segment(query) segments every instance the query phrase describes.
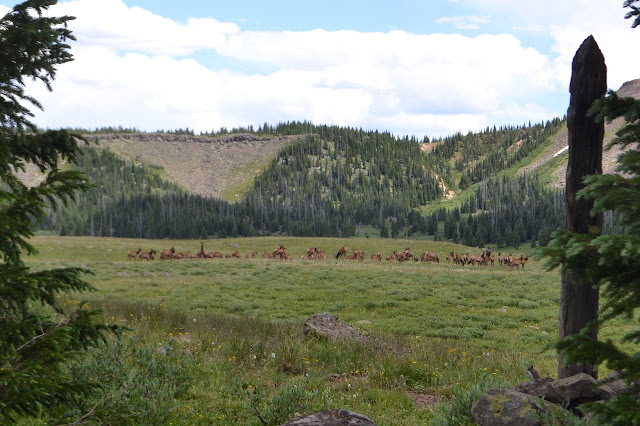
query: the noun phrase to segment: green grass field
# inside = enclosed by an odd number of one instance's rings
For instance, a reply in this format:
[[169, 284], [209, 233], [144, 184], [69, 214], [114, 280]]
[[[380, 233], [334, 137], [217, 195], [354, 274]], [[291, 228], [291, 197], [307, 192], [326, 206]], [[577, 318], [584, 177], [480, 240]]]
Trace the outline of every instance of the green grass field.
[[[287, 414], [269, 412], [269, 407], [290, 404], [292, 412], [344, 407], [370, 416], [378, 425], [427, 424], [436, 416], [431, 407], [422, 407], [419, 401], [428, 397], [445, 403], [456, 389], [491, 379], [514, 384], [526, 380], [525, 368], [533, 363], [543, 374], [554, 377], [557, 359], [554, 352], [541, 350], [557, 337], [559, 271], [548, 272], [530, 251], [525, 270], [510, 270], [504, 267], [460, 267], [444, 262], [448, 251], [479, 254], [480, 250], [442, 242], [369, 238], [256, 238], [205, 240], [205, 250], [228, 254], [237, 249], [243, 256], [256, 250], [258, 258], [240, 258], [138, 261], [127, 259], [127, 251], [174, 248], [179, 252], [200, 250], [200, 241], [183, 241], [39, 236], [32, 239], [40, 255], [27, 258], [27, 263], [35, 269], [85, 265], [95, 273], [86, 277], [99, 291], [88, 294], [64, 296], [69, 306], [86, 299], [91, 307], [105, 309], [104, 320], [132, 327], [123, 338], [158, 346], [175, 348], [194, 375], [190, 388], [169, 410], [169, 424], [266, 424], [261, 419], [272, 418], [275, 425]], [[376, 338], [375, 344], [365, 345], [302, 336], [303, 323], [310, 315], [328, 311]], [[438, 252], [441, 263], [371, 261], [369, 255], [379, 251], [385, 256], [409, 246], [417, 255], [427, 250]], [[365, 261], [337, 260], [332, 257], [340, 247], [365, 250]], [[283, 244], [294, 260], [282, 262], [260, 256]], [[300, 259], [311, 245], [327, 251], [327, 260]], [[305, 400], [301, 406], [281, 401]]]

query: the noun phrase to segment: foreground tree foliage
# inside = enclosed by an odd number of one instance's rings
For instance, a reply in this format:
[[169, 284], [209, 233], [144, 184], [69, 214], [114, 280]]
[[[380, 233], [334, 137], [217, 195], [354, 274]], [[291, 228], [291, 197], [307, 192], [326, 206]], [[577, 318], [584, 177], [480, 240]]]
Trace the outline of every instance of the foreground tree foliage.
[[[607, 96], [595, 102], [589, 114], [599, 121], [624, 117], [627, 124], [618, 131], [610, 146], [619, 145], [625, 150], [618, 158], [618, 173], [610, 175], [592, 175], [585, 179], [585, 187], [579, 192], [579, 196], [593, 200], [594, 206], [591, 213], [596, 214], [612, 211], [618, 216], [621, 232], [613, 235], [602, 235], [601, 230], [593, 228], [589, 234], [576, 234], [564, 231], [558, 231], [545, 253], [551, 257], [550, 266], [555, 267], [561, 265], [577, 275], [591, 279], [600, 289], [603, 303], [599, 311], [599, 318], [588, 325], [581, 333], [569, 336], [553, 346], [565, 355], [565, 363], [589, 363], [595, 366], [603, 365], [618, 372], [620, 377], [632, 386], [630, 391], [606, 404], [586, 404], [582, 409], [593, 413], [593, 420], [599, 423], [621, 425], [640, 424], [640, 351], [631, 352], [610, 340], [602, 341], [594, 340], [590, 333], [603, 327], [617, 318], [632, 318], [640, 304], [640, 148], [640, 101], [630, 98], [620, 98], [611, 90]], [[625, 334], [620, 344], [640, 344], [640, 326]], [[627, 18], [637, 16], [638, 8], [632, 5], [636, 1], [625, 1], [625, 7], [631, 7], [632, 11], [627, 14]], [[633, 27], [639, 24], [636, 18]]]
[[[61, 293], [89, 291], [95, 289], [81, 278], [88, 270], [74, 267], [35, 271], [25, 265], [21, 256], [37, 252], [27, 239], [32, 235], [33, 219], [42, 217], [48, 204], [67, 203], [76, 191], [91, 187], [84, 175], [77, 171], [60, 171], [59, 166], [62, 161], [75, 163], [78, 150], [76, 139], [67, 131], [38, 132], [29, 119], [34, 116], [25, 105], [42, 106], [25, 92], [25, 79], [39, 80], [50, 89], [58, 65], [72, 60], [67, 40], [74, 38], [66, 26], [71, 17], [47, 17], [43, 15], [57, 0], [31, 0], [15, 6], [13, 10], [0, 19], [0, 253], [2, 257], [0, 261], [0, 424], [10, 424], [19, 416], [36, 416], [42, 410], [55, 410], [74, 405], [83, 397], [97, 390], [97, 386], [72, 379], [68, 370], [69, 362], [84, 356], [85, 349], [100, 345], [108, 332], [118, 332], [117, 328], [93, 323], [98, 312], [85, 309], [82, 305], [72, 312], [65, 309], [58, 298]], [[30, 188], [18, 179], [17, 172], [24, 169], [27, 164], [34, 164], [46, 175], [40, 184]]]

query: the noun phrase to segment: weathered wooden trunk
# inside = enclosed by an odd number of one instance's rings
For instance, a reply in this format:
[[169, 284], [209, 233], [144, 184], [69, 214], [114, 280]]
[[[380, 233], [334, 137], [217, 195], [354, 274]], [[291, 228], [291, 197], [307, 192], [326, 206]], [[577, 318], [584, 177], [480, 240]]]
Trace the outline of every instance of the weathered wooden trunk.
[[[565, 229], [575, 233], [587, 233], [591, 226], [601, 226], [602, 220], [600, 215], [593, 217], [589, 214], [593, 204], [592, 200], [576, 199], [576, 193], [584, 187], [582, 180], [585, 176], [602, 173], [602, 155], [604, 132], [604, 123], [597, 123], [586, 114], [594, 101], [606, 94], [606, 67], [603, 56], [593, 36], [589, 36], [582, 44], [573, 59], [570, 89], [571, 97], [567, 120], [569, 139], [569, 157], [566, 175], [566, 218]], [[597, 318], [599, 299], [599, 291], [587, 277], [580, 277], [576, 274], [563, 269], [561, 290], [559, 320], [559, 340], [563, 339], [567, 336], [578, 333], [591, 321]], [[597, 374], [591, 365], [577, 365], [573, 364], [563, 367], [562, 353], [559, 363], [559, 377], [564, 378], [583, 372], [591, 375], [595, 378]], [[593, 330], [592, 337], [597, 339], [597, 333]]]

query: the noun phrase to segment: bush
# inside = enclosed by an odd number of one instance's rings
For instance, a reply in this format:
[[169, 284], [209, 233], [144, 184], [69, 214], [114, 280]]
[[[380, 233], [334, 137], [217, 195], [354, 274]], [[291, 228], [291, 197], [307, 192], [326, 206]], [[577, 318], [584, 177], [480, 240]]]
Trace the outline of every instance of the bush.
[[103, 424], [136, 425], [147, 424], [151, 425], [166, 424], [180, 403], [178, 399], [189, 389], [193, 380], [193, 362], [175, 349], [173, 340], [155, 347], [140, 343], [136, 338], [115, 341], [108, 349], [94, 349], [84, 361], [73, 366], [71, 372], [73, 378], [95, 383], [102, 389], [99, 396], [81, 401], [71, 410], [60, 414], [60, 420], [75, 423], [83, 422]]

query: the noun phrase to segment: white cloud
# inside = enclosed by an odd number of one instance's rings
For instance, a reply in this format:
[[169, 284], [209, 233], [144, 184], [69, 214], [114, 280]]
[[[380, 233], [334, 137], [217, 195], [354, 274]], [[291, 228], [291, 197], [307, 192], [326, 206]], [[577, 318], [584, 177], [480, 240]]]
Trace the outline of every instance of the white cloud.
[[182, 56], [191, 54], [198, 50], [215, 48], [225, 41], [226, 36], [240, 31], [236, 24], [222, 23], [213, 19], [201, 19], [191, 18], [184, 24], [154, 14], [138, 7], [128, 7], [120, 0], [76, 0], [74, 1], [61, 3], [51, 11], [57, 14], [65, 14], [77, 17], [69, 24], [81, 45], [100, 45], [118, 50], [137, 51], [158, 55]]
[[[113, 125], [133, 126], [146, 130], [185, 128], [200, 130], [307, 119], [319, 124], [337, 124], [392, 131], [396, 134], [447, 135], [458, 131], [477, 130], [500, 122], [512, 124], [549, 119], [555, 112], [537, 104], [545, 93], [555, 94], [564, 90], [566, 65], [574, 39], [581, 37], [580, 31], [557, 27], [552, 33], [556, 40], [557, 58], [551, 58], [532, 48], [524, 46], [514, 35], [504, 34], [469, 37], [453, 34], [418, 35], [400, 31], [365, 33], [353, 31], [259, 32], [243, 31], [237, 25], [209, 19], [193, 19], [180, 23], [135, 7], [129, 8], [119, 0], [78, 0], [61, 4], [52, 13], [77, 16], [72, 28], [79, 41], [72, 46], [76, 61], [60, 66], [52, 95], [36, 84], [33, 95], [45, 105], [45, 112], [36, 114], [41, 126], [95, 127]], [[223, 59], [267, 66], [274, 71], [261, 75], [229, 69], [211, 69], [187, 57], [198, 50], [207, 50]], [[601, 47], [615, 44], [617, 35], [612, 33], [611, 40], [603, 36]]]
[[630, 9], [622, 8], [622, 0], [537, 0], [533, 2], [514, 2], [510, 0], [463, 0], [464, 4], [471, 10], [489, 14], [498, 22], [498, 16], [509, 16], [515, 30], [551, 35], [553, 42], [552, 53], [556, 55], [553, 59], [556, 67], [556, 77], [559, 84], [567, 90], [571, 74], [571, 63], [575, 53], [581, 44], [589, 35], [593, 35], [603, 53], [608, 69], [608, 77], [609, 87], [616, 89], [626, 81], [640, 77], [640, 57], [633, 54], [634, 47], [640, 45], [640, 29], [631, 29], [631, 21], [623, 18]]

